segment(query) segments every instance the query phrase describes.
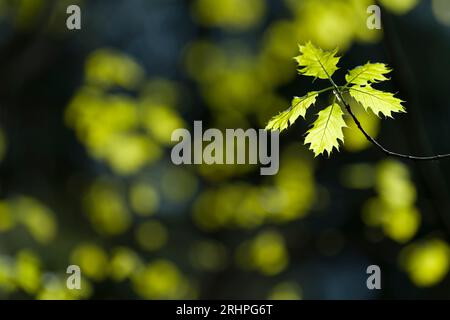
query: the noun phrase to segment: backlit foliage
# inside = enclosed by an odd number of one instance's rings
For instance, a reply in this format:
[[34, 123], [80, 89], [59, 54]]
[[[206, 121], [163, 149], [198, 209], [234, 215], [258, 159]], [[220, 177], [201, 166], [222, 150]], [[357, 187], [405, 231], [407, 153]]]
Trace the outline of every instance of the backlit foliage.
[[26, 196], [18, 196], [6, 201], [0, 201], [0, 231], [6, 232], [11, 231], [16, 228], [23, 227], [32, 238], [36, 241], [43, 244], [47, 244], [53, 240], [57, 233], [57, 225], [54, 213], [45, 205], [36, 199]]
[[208, 230], [236, 227], [248, 229], [253, 229], [267, 222], [286, 223], [299, 219], [307, 215], [315, 199], [316, 193], [316, 188], [312, 169], [312, 165], [309, 161], [300, 159], [301, 154], [293, 150], [288, 150], [282, 155], [279, 173], [274, 177], [274, 181], [266, 185], [251, 185], [245, 182], [237, 183], [223, 184], [218, 188], [212, 188], [202, 193], [197, 199], [194, 205], [194, 219], [197, 225], [203, 229]]
[[272, 119], [267, 125], [267, 130], [278, 129], [282, 131], [286, 129], [296, 121], [299, 116], [305, 118], [307, 109], [315, 103], [318, 96], [318, 92], [312, 92], [303, 97], [294, 97], [291, 103], [291, 108], [278, 116]]
[[292, 282], [284, 282], [277, 284], [272, 290], [269, 295], [268, 298], [274, 300], [301, 300], [302, 298], [302, 291], [301, 289], [296, 283]]
[[311, 76], [315, 78], [324, 79], [329, 79], [334, 73], [338, 69], [337, 65], [340, 59], [339, 57], [335, 57], [339, 50], [335, 49], [334, 51], [324, 51], [308, 42], [307, 44], [299, 46], [300, 55], [294, 58], [297, 63], [299, 67], [298, 72], [302, 75], [307, 76]]
[[[366, 111], [370, 110], [376, 115], [382, 114], [386, 117], [392, 117], [392, 112], [405, 112], [402, 102], [391, 93], [374, 89], [371, 85], [388, 79], [385, 75], [392, 71], [383, 63], [367, 63], [348, 72], [346, 76], [347, 83], [342, 87], [335, 87], [327, 88], [317, 92], [310, 92], [303, 98], [294, 98], [292, 105], [289, 109], [272, 118], [266, 126], [266, 130], [277, 131], [282, 131], [295, 122], [299, 115], [305, 117], [306, 111], [316, 100], [319, 93], [338, 90], [343, 92], [348, 90], [350, 94]], [[343, 128], [347, 126], [343, 118], [344, 112], [340, 104], [333, 102], [333, 104], [319, 112], [318, 117], [311, 128], [307, 133], [304, 144], [309, 144], [315, 156], [325, 153], [330, 154], [335, 147], [339, 151], [339, 140], [344, 142]], [[332, 77], [336, 70], [340, 58], [336, 57], [337, 49], [333, 51], [324, 51], [309, 42], [304, 45], [299, 45], [300, 55], [294, 58], [299, 67], [298, 71], [301, 75], [328, 80], [335, 86]], [[341, 96], [334, 97], [334, 101]]]
[[[273, 20], [264, 30], [259, 42], [259, 50], [255, 51], [249, 44], [239, 40], [215, 42], [202, 38], [188, 45], [185, 55], [185, 66], [190, 76], [196, 81], [204, 99], [213, 112], [213, 127], [231, 126], [244, 128], [248, 126], [248, 118], [255, 114], [262, 126], [273, 113], [273, 107], [280, 108], [287, 103], [276, 90], [281, 86], [291, 81], [295, 76], [295, 72], [291, 57], [295, 55], [299, 43], [311, 42], [324, 49], [340, 48], [342, 52], [348, 49], [353, 42], [374, 43], [382, 39], [381, 30], [371, 30], [367, 28], [367, 8], [376, 2], [372, 0], [329, 0], [325, 1], [309, 0], [284, 0], [284, 4], [290, 13], [290, 17]], [[246, 5], [242, 5], [239, 1], [222, 0], [220, 1], [195, 1], [193, 7], [194, 16], [201, 17], [209, 25], [229, 30], [240, 24], [241, 16], [247, 14]], [[235, 22], [221, 23], [212, 23], [221, 10], [210, 10], [211, 3], [228, 8], [222, 17]], [[357, 132], [351, 131], [345, 134], [353, 141], [358, 141], [357, 146], [351, 150], [359, 151], [368, 146]], [[410, 0], [397, 0], [395, 5], [385, 4], [388, 10], [401, 6], [409, 10], [416, 5]], [[378, 119], [372, 119], [374, 128], [372, 132], [378, 133], [377, 127]], [[257, 14], [260, 10], [254, 10], [252, 14]]]
[[305, 139], [305, 144], [310, 144], [310, 149], [313, 150], [316, 156], [325, 152], [325, 151], [330, 155], [334, 147], [339, 151], [339, 142], [344, 140], [343, 129], [346, 125], [343, 116], [344, 114], [339, 105], [336, 103], [319, 112], [317, 120], [314, 123], [313, 127], [309, 130]]

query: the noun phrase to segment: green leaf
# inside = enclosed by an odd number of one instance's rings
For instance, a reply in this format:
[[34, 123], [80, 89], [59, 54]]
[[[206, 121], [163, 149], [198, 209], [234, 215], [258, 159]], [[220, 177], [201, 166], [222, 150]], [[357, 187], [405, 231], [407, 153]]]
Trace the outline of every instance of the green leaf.
[[355, 85], [349, 88], [351, 96], [365, 108], [365, 110], [371, 109], [375, 115], [379, 116], [380, 113], [387, 117], [392, 118], [392, 112], [406, 112], [401, 103], [405, 102], [400, 99], [395, 97], [394, 94], [388, 92], [384, 92], [373, 88], [369, 85], [363, 87]]
[[315, 103], [317, 98], [319, 94], [318, 92], [309, 92], [306, 96], [302, 97], [296, 97], [292, 100], [291, 107], [285, 111], [272, 118], [268, 123], [265, 129], [273, 131], [278, 130], [283, 131], [295, 122], [299, 116], [305, 117], [307, 109]]
[[323, 51], [322, 49], [315, 47], [310, 41], [304, 46], [299, 45], [300, 55], [294, 58], [297, 62], [299, 66], [299, 73], [306, 76], [311, 76], [322, 79], [327, 79], [332, 76], [337, 69], [338, 69], [337, 64], [340, 58], [335, 56], [338, 52], [338, 48], [333, 51]]
[[317, 120], [314, 122], [313, 127], [309, 130], [305, 139], [305, 144], [310, 144], [310, 148], [314, 153], [316, 157], [326, 151], [330, 155], [334, 147], [339, 151], [339, 140], [344, 141], [343, 129], [346, 125], [343, 116], [344, 114], [338, 104], [334, 103], [334, 104], [319, 112]]
[[390, 80], [384, 76], [392, 71], [392, 70], [388, 68], [386, 64], [380, 63], [368, 63], [362, 66], [359, 66], [350, 71], [346, 76], [347, 83], [354, 84], [362, 86], [362, 85], [366, 85], [370, 83], [375, 83], [383, 81]]

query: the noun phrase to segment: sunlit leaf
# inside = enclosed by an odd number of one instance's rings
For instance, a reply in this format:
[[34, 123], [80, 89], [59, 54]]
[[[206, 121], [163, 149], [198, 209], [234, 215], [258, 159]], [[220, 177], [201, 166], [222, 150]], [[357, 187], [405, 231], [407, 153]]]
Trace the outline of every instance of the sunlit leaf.
[[414, 8], [419, 2], [419, 0], [380, 0], [380, 3], [387, 9], [391, 11], [396, 14], [404, 14], [408, 12]]
[[318, 96], [318, 92], [309, 92], [306, 96], [302, 97], [294, 97], [290, 108], [282, 112], [270, 120], [266, 127], [266, 130], [278, 130], [282, 131], [286, 129], [296, 121], [299, 116], [305, 117], [307, 109], [315, 103]]
[[344, 114], [338, 104], [334, 104], [319, 112], [317, 120], [314, 123], [313, 127], [309, 130], [305, 139], [305, 144], [310, 144], [310, 148], [314, 153], [316, 157], [326, 151], [329, 156], [334, 148], [339, 149], [339, 140], [344, 141], [343, 129], [346, 125], [343, 116]]
[[406, 112], [402, 104], [403, 101], [401, 99], [397, 98], [391, 93], [378, 90], [373, 88], [369, 85], [365, 86], [358, 86], [356, 85], [350, 88], [350, 95], [366, 109], [366, 110], [371, 109], [378, 117], [380, 113], [387, 117], [392, 117], [392, 112]]
[[449, 247], [447, 243], [438, 238], [422, 240], [411, 244], [402, 250], [399, 258], [402, 268], [407, 272], [409, 277], [416, 286], [424, 288], [433, 286], [442, 281], [446, 276], [450, 268], [450, 262]]
[[360, 86], [378, 82], [383, 81], [389, 80], [385, 75], [393, 71], [387, 67], [386, 64], [380, 63], [366, 63], [365, 65], [357, 67], [349, 71], [349, 72], [346, 76], [347, 83], [355, 84]]
[[327, 79], [332, 76], [337, 69], [338, 69], [337, 64], [339, 61], [340, 57], [336, 57], [338, 49], [331, 51], [324, 51], [321, 49], [316, 47], [310, 42], [303, 46], [299, 45], [300, 55], [294, 58], [297, 62], [300, 68], [299, 73], [306, 76], [311, 76], [322, 79]]

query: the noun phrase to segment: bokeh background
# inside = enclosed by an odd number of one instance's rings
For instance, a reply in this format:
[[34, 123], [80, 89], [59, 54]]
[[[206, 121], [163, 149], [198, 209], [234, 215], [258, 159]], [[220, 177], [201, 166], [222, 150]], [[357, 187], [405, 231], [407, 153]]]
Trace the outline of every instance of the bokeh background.
[[[366, 28], [367, 8], [373, 0], [0, 0], [0, 299], [211, 299], [222, 298], [273, 299], [337, 299], [450, 298], [450, 189], [450, 162], [414, 163], [388, 159], [366, 141], [349, 121], [345, 146], [331, 156], [314, 158], [303, 144], [304, 134], [315, 112], [280, 136], [281, 161], [279, 175], [260, 177], [258, 166], [175, 166], [170, 162], [171, 134], [175, 128], [192, 128], [193, 120], [202, 120], [205, 128], [263, 128], [272, 116], [288, 107], [291, 99], [323, 84], [297, 75], [294, 59], [299, 43], [311, 41], [324, 49], [340, 48], [341, 68], [336, 74], [341, 81], [347, 70], [370, 61], [388, 63], [394, 70], [391, 81], [384, 87], [406, 101], [407, 112], [387, 121], [365, 113], [358, 114], [365, 127], [387, 147], [403, 153], [426, 154], [450, 152], [450, 58], [450, 0], [379, 0], [382, 11], [383, 29], [378, 31]], [[82, 9], [82, 30], [69, 31], [66, 27], [66, 7], [77, 3]], [[66, 290], [66, 267], [71, 264], [82, 267], [82, 290]], [[366, 267], [372, 264], [381, 266], [383, 290], [366, 289]], [[328, 102], [326, 95], [316, 104], [321, 107]]]

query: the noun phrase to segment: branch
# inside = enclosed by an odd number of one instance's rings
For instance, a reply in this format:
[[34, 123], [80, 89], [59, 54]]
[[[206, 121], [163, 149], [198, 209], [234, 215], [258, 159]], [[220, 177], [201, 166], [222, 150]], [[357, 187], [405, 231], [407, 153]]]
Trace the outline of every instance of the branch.
[[430, 161], [443, 159], [450, 158], [450, 154], [437, 155], [433, 156], [415, 156], [397, 153], [389, 150], [382, 146], [380, 143], [367, 133], [356, 116], [353, 112], [349, 104], [345, 101], [339, 88], [334, 82], [334, 81], [330, 79], [332, 83], [334, 88], [335, 88], [333, 92], [335, 96], [338, 100], [346, 109], [351, 116], [358, 128], [363, 134], [369, 142], [370, 142], [374, 145], [384, 153], [389, 156], [391, 156], [404, 159], [408, 159], [416, 161]]

